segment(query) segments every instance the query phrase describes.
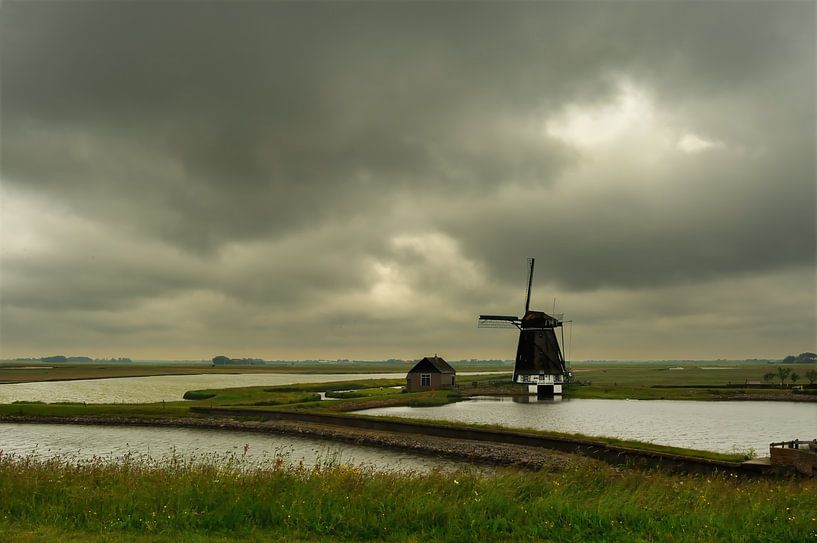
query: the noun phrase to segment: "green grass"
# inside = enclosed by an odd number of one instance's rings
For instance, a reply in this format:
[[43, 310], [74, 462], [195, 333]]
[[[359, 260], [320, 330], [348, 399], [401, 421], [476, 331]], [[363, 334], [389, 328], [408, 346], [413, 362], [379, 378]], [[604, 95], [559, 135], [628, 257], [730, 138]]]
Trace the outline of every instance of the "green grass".
[[[181, 364], [175, 365], [106, 364], [39, 364], [38, 363], [16, 363], [17, 366], [40, 367], [36, 369], [22, 369], [13, 365], [0, 365], [0, 382], [28, 382], [74, 380], [171, 375], [225, 374], [246, 373], [292, 373], [292, 370], [279, 368], [267, 368], [255, 366], [218, 367], [202, 366], [194, 366]], [[303, 373], [315, 373], [304, 370]]]
[[186, 400], [205, 400], [213, 398], [217, 395], [217, 391], [197, 390], [192, 390], [184, 393], [183, 398]]
[[127, 460], [120, 463], [19, 459], [0, 457], [0, 533], [5, 541], [241, 541], [381, 541], [438, 542], [543, 540], [558, 541], [657, 541], [680, 542], [719, 541], [817, 541], [817, 480], [740, 479], [728, 474], [706, 477], [614, 468], [594, 461], [574, 460], [562, 471], [536, 473], [500, 470], [493, 476], [477, 471], [404, 475], [344, 466], [323, 465], [315, 469], [291, 468], [276, 462], [259, 469], [247, 469], [239, 457], [225, 457], [197, 463], [173, 457], [162, 462]]
[[[762, 383], [764, 374], [774, 372], [779, 365], [738, 364], [729, 366], [703, 363], [669, 363], [667, 364], [650, 364], [626, 366], [599, 367], [574, 365], [573, 369], [575, 378], [581, 381], [591, 381], [594, 386], [617, 386], [650, 387], [656, 385], [711, 385], [742, 384], [747, 382], [757, 382]], [[788, 364], [784, 366], [801, 375], [798, 384], [808, 383], [804, 373], [810, 369], [817, 369], [814, 364]], [[669, 369], [681, 367], [685, 369]]]
[[213, 389], [189, 391], [184, 394], [184, 398], [188, 400], [200, 400], [202, 404], [217, 406], [236, 405], [283, 405], [321, 400], [319, 394], [305, 389], [297, 389], [289, 388], [285, 391], [270, 389], [263, 387], [241, 387], [239, 388]]
[[[789, 380], [786, 388], [779, 387], [779, 381], [769, 388], [736, 388], [747, 383], [763, 383], [764, 374], [776, 371], [777, 365], [761, 364], [689, 363], [666, 363], [662, 364], [640, 364], [593, 366], [582, 366], [578, 364], [573, 368], [574, 379], [582, 385], [569, 385], [564, 394], [573, 398], [664, 400], [788, 399], [796, 396], [808, 396], [791, 389]], [[792, 364], [785, 366], [802, 376], [796, 384], [806, 384], [805, 372], [816, 367], [812, 364]]]
[[[367, 397], [398, 393], [398, 389], [388, 388], [405, 382], [401, 379], [363, 379], [353, 382], [333, 382], [284, 385], [271, 387], [267, 386], [240, 387], [220, 389], [210, 389], [187, 391], [183, 397], [188, 400], [200, 400], [200, 402], [192, 405], [222, 406], [245, 405], [262, 405], [266, 406], [287, 405], [309, 402], [316, 402], [320, 400], [319, 392], [327, 392], [327, 396], [334, 397]], [[336, 390], [353, 390], [355, 393], [337, 393]]]
[[318, 391], [322, 392], [329, 391], [366, 389], [397, 386], [405, 385], [405, 378], [398, 378], [396, 379], [361, 379], [353, 381], [342, 381], [285, 385], [263, 388], [269, 392]]
[[326, 393], [327, 397], [339, 399], [343, 399], [366, 398], [388, 396], [401, 393], [401, 389], [397, 388], [383, 387], [379, 387], [375, 388], [365, 388], [347, 391], [331, 391]]
[[695, 400], [700, 401], [737, 399], [742, 398], [771, 398], [790, 399], [795, 392], [790, 390], [772, 389], [714, 388], [665, 388], [632, 386], [627, 384], [619, 384], [615, 385], [602, 385], [584, 386], [568, 385], [564, 390], [565, 397], [580, 399], [626, 399], [649, 400]]
[[103, 404], [57, 403], [49, 404], [22, 402], [11, 404], [0, 404], [0, 416], [55, 417], [119, 417], [153, 419], [167, 419], [190, 416], [190, 404], [181, 402], [154, 403], [148, 404]]

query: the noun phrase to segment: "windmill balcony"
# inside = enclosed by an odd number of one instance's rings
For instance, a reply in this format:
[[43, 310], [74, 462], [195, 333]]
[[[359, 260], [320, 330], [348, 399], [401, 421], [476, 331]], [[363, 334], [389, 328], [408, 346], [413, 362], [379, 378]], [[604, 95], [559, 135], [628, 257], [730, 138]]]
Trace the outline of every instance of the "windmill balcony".
[[517, 383], [532, 384], [560, 384], [564, 382], [563, 375], [545, 374], [541, 374], [529, 375], [521, 374], [517, 376]]

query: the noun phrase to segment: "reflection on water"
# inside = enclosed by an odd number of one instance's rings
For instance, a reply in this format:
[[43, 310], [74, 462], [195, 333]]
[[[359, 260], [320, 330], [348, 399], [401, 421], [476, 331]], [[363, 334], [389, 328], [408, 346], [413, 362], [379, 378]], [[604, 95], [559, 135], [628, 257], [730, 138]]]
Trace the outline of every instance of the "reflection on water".
[[435, 407], [393, 407], [364, 410], [358, 413], [369, 415], [382, 415], [500, 425], [508, 427], [525, 428], [629, 439], [667, 445], [723, 452], [755, 450], [761, 455], [767, 455], [770, 442], [793, 439], [811, 439], [817, 436], [817, 403], [741, 401], [645, 401], [577, 399], [549, 400], [521, 397], [517, 398], [483, 398]]
[[95, 457], [118, 459], [126, 455], [157, 460], [175, 455], [204, 460], [234, 456], [252, 464], [266, 465], [281, 455], [291, 466], [302, 462], [307, 467], [328, 462], [371, 466], [379, 470], [400, 471], [429, 471], [436, 468], [453, 470], [465, 466], [464, 463], [377, 448], [290, 436], [233, 431], [221, 431], [181, 428], [168, 428], [0, 423], [0, 449], [3, 455], [13, 454], [21, 456], [32, 455], [40, 458], [61, 457], [65, 459], [89, 459]]
[[547, 403], [551, 404], [563, 401], [563, 396], [555, 396], [551, 398], [540, 398], [535, 395], [522, 395], [520, 396], [515, 396], [508, 398], [482, 396], [474, 397], [474, 399], [489, 401], [507, 401], [509, 400], [516, 403], [530, 404], [531, 403]]
[[50, 403], [62, 401], [96, 403], [143, 403], [181, 400], [185, 391], [202, 389], [257, 386], [271, 386], [292, 384], [386, 378], [404, 378], [406, 373], [350, 374], [216, 374], [140, 377], [27, 383], [0, 384], [0, 403], [10, 403], [16, 401], [40, 401]]

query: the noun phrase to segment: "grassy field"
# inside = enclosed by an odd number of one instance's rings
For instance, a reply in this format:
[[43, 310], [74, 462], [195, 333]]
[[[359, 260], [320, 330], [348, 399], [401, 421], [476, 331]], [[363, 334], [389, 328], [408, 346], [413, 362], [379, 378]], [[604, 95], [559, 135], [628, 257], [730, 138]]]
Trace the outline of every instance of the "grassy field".
[[[565, 396], [576, 398], [611, 398], [694, 400], [718, 400], [734, 398], [747, 399], [754, 397], [758, 399], [789, 399], [808, 396], [793, 390], [793, 385], [807, 385], [806, 371], [817, 370], [815, 364], [788, 364], [784, 366], [767, 364], [737, 364], [733, 365], [701, 363], [663, 363], [658, 364], [611, 366], [573, 366], [574, 379], [579, 385], [570, 385]], [[801, 377], [795, 384], [787, 379], [785, 387], [781, 387], [779, 379], [774, 381], [767, 388], [754, 388], [750, 385], [764, 384], [764, 374], [776, 372], [777, 367], [786, 367]]]
[[0, 457], [0, 531], [4, 542], [65, 541], [377, 541], [438, 542], [539, 540], [558, 541], [660, 541], [665, 542], [740, 541], [817, 542], [817, 480], [766, 480], [739, 478], [727, 474], [705, 477], [615, 468], [591, 460], [576, 459], [560, 471], [522, 472], [516, 471], [407, 474], [377, 473], [364, 468], [326, 465], [311, 469], [292, 467], [277, 459], [261, 469], [246, 469], [239, 455], [195, 462], [174, 458], [159, 462], [128, 460], [114, 464], [98, 460], [83, 462], [43, 461]]
[[[135, 377], [162, 375], [234, 374], [238, 373], [255, 374], [275, 373], [280, 374], [338, 374], [397, 373], [405, 373], [410, 366], [397, 364], [307, 364], [287, 366], [215, 366], [183, 364], [170, 364], [164, 365], [119, 363], [115, 364], [71, 363], [48, 364], [39, 362], [22, 362], [0, 361], [0, 383], [7, 383]], [[486, 366], [468, 365], [465, 371], [508, 371], [508, 366], [484, 365]]]
[[[709, 365], [704, 363], [663, 363], [661, 364], [633, 365], [606, 367], [583, 366], [576, 364], [573, 368], [575, 378], [581, 381], [592, 381], [594, 385], [616, 385], [641, 386], [668, 385], [717, 385], [754, 383], [762, 383], [764, 374], [776, 371], [776, 367], [786, 367], [799, 374], [800, 378], [797, 384], [809, 383], [804, 374], [810, 369], [817, 370], [817, 364], [762, 364]], [[773, 382], [779, 385], [779, 379]]]
[[[51, 364], [20, 362], [14, 364], [8, 363], [0, 364], [0, 383], [51, 381], [130, 377], [140, 377], [158, 375], [192, 375], [203, 374], [268, 373], [268, 369], [256, 366], [236, 367], [217, 367], [182, 365], [155, 366], [151, 365], [123, 364]], [[274, 373], [282, 373], [285, 368], [276, 368]]]

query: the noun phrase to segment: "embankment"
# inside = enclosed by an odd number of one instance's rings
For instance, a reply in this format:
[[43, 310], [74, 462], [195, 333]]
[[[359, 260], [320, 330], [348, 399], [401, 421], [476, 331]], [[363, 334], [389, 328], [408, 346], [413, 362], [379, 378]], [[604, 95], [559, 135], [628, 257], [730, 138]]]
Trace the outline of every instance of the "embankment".
[[[488, 429], [380, 419], [367, 417], [299, 412], [193, 407], [192, 411], [204, 417], [161, 419], [145, 419], [122, 417], [70, 417], [2, 416], [0, 422], [19, 423], [42, 423], [172, 427], [261, 432], [306, 436], [370, 446], [389, 448], [495, 465], [514, 465], [532, 469], [559, 468], [570, 454], [577, 454], [613, 463], [649, 468], [654, 467], [688, 473], [707, 473], [720, 472], [749, 475], [760, 475], [772, 473], [768, 465], [708, 459], [663, 452], [629, 448], [592, 440], [559, 436], [548, 436], [521, 431]], [[237, 420], [250, 417], [255, 420]]]
[[763, 474], [769, 472], [768, 466], [763, 464], [734, 462], [701, 458], [659, 451], [637, 449], [615, 445], [593, 440], [560, 436], [549, 436], [521, 431], [488, 429], [406, 421], [398, 421], [369, 417], [286, 411], [267, 411], [194, 407], [192, 411], [209, 415], [226, 416], [260, 417], [268, 420], [293, 421], [369, 431], [378, 431], [413, 436], [405, 440], [409, 442], [417, 436], [431, 436], [459, 441], [514, 445], [537, 449], [543, 449], [587, 456], [617, 464], [630, 464], [645, 467], [656, 467], [687, 472], [709, 473], [714, 472], [725, 472], [749, 474]]

